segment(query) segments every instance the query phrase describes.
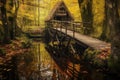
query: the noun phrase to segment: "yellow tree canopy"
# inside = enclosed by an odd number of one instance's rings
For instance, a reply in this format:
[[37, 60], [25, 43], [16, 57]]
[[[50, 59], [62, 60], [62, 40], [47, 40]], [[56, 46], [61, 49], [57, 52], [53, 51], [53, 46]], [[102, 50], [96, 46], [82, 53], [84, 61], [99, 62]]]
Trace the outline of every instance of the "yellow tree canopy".
[[[24, 4], [20, 4], [19, 13], [18, 11], [18, 16], [19, 18], [23, 18], [24, 17], [34, 21], [36, 21], [34, 20], [38, 21], [38, 13], [39, 13], [40, 24], [44, 24], [45, 19], [48, 15], [49, 13], [57, 2], [61, 0], [39, 0], [39, 2], [38, 4], [38, 0], [24, 0]], [[76, 21], [80, 21], [81, 20], [79, 7], [78, 2], [78, 0], [63, 0], [68, 8], [72, 15]], [[39, 8], [40, 11], [38, 12], [38, 6]]]

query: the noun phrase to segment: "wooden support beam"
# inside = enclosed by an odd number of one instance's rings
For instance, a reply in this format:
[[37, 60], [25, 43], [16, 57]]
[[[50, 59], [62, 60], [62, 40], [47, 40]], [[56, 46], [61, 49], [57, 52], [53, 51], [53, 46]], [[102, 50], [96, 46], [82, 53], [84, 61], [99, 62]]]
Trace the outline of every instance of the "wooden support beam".
[[67, 27], [69, 26], [65, 26], [65, 33], [67, 36], [67, 32], [68, 28]]
[[62, 22], [60, 22], [61, 26], [60, 24], [60, 30], [62, 33], [62, 26], [63, 26]]
[[70, 44], [70, 47], [74, 55], [76, 52], [76, 51], [73, 46], [74, 45]]
[[74, 24], [72, 24], [73, 30], [73, 39], [75, 36], [75, 28]]
[[61, 46], [64, 41], [63, 41], [65, 38], [65, 36], [62, 36], [62, 38], [60, 40], [59, 46]]
[[56, 39], [59, 45], [60, 41], [57, 34], [56, 35]]
[[48, 33], [49, 33], [51, 37], [53, 37], [53, 33], [49, 30], [51, 29], [48, 29]]
[[57, 29], [54, 33], [54, 35], [52, 39], [53, 39], [52, 42], [53, 46], [54, 44], [54, 42], [56, 38], [57, 33]]
[[66, 50], [70, 44], [71, 40], [71, 39], [70, 37], [66, 46]]
[[69, 71], [67, 73], [71, 75], [72, 78], [73, 76], [73, 74], [74, 73], [74, 78], [77, 78], [78, 76], [79, 70], [78, 72], [75, 68], [74, 71], [74, 72], [73, 71], [73, 67], [69, 68], [70, 67], [70, 65], [67, 70]]

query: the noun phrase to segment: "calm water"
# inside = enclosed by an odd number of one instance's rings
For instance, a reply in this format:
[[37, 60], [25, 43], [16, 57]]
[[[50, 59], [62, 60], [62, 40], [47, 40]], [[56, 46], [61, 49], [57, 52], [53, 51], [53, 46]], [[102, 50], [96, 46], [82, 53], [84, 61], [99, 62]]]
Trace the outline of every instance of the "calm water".
[[32, 69], [33, 70], [29, 69], [31, 70], [28, 78], [26, 78], [26, 74], [24, 74], [28, 72], [24, 72], [21, 74], [19, 74], [19, 79], [22, 80], [28, 80], [26, 79], [33, 80], [69, 80], [67, 75], [62, 71], [61, 71], [54, 61], [53, 60], [49, 54], [46, 50], [45, 48], [45, 44], [41, 42], [35, 42], [34, 40], [33, 44], [32, 48], [31, 48], [33, 52], [32, 54], [34, 55], [32, 55], [33, 61], [31, 63], [33, 64], [28, 67], [31, 67]]

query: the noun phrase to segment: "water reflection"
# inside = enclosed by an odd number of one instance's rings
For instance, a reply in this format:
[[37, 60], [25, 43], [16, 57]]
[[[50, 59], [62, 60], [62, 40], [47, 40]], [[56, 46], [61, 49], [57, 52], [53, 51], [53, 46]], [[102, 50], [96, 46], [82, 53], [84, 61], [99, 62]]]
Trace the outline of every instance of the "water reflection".
[[[62, 73], [62, 71], [58, 68], [56, 64], [53, 60], [49, 54], [46, 50], [45, 48], [45, 44], [41, 42], [35, 42], [35, 40], [32, 47], [33, 55], [34, 53], [33, 58], [33, 62], [31, 62], [35, 64], [32, 66], [34, 68], [30, 75], [29, 80], [68, 80], [68, 76], [66, 74]], [[22, 75], [20, 75], [20, 80], [26, 80], [24, 76]]]

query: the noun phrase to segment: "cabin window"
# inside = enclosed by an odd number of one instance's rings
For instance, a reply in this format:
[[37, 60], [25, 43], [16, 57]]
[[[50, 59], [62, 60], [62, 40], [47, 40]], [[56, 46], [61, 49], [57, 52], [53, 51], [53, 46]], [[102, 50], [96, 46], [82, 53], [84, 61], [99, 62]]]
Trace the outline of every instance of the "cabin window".
[[64, 7], [61, 7], [60, 9], [61, 11], [65, 11]]

